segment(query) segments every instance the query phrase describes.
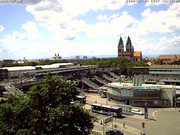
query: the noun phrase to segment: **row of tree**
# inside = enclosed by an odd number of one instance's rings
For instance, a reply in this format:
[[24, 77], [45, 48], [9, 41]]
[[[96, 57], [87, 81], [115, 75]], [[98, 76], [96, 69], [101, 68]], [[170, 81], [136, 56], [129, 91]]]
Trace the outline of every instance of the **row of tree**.
[[113, 68], [115, 67], [121, 69], [122, 72], [126, 74], [129, 73], [127, 74], [131, 74], [132, 70], [132, 67], [137, 66], [148, 66], [147, 62], [146, 60], [138, 61], [132, 61], [128, 59], [122, 58], [94, 58], [92, 59], [86, 60], [82, 60], [81, 63], [83, 65], [97, 65], [101, 68]]

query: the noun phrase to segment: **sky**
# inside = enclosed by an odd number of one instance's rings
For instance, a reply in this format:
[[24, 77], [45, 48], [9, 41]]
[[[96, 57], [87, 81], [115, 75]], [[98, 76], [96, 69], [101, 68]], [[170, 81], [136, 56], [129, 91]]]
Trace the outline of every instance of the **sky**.
[[29, 59], [52, 58], [56, 52], [63, 58], [79, 56], [98, 57], [117, 57], [117, 48], [120, 36], [122, 37], [124, 44], [126, 44], [127, 37], [130, 36], [135, 51], [142, 51], [143, 57], [156, 57], [162, 54], [180, 54], [180, 0], [153, 0], [154, 2], [150, 0], [143, 1], [131, 0], [0, 0], [0, 60], [9, 59], [22, 59], [24, 58]]

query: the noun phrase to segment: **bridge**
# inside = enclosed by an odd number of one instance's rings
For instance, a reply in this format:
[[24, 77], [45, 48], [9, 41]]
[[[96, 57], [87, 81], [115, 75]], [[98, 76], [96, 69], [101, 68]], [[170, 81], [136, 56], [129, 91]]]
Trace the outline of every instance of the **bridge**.
[[[114, 73], [113, 72], [111, 68], [111, 73], [109, 68], [109, 71], [107, 67], [106, 69], [101, 68], [97, 68], [97, 66], [71, 66], [69, 67], [58, 68], [46, 69], [33, 70], [21, 71], [21, 72], [17, 78], [16, 76], [16, 81], [13, 81], [5, 83], [5, 85], [4, 86], [8, 93], [11, 93], [15, 91], [22, 93], [22, 91], [26, 91], [27, 90], [37, 82], [38, 82], [42, 81], [43, 77], [47, 75], [47, 74], [54, 75], [59, 75], [66, 79], [78, 82], [78, 87], [82, 89], [88, 89], [90, 88], [96, 91], [103, 85], [107, 84], [110, 82], [114, 81], [115, 76], [117, 77], [119, 76]], [[14, 72], [10, 72], [11, 76], [16, 75], [20, 72], [18, 71], [16, 72], [12, 71]], [[112, 75], [113, 73], [113, 77]]]

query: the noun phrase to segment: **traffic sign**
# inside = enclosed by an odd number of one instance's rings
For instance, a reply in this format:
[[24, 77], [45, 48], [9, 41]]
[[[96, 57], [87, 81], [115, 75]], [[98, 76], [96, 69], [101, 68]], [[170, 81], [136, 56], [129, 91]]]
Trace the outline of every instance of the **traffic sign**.
[[103, 124], [106, 124], [113, 121], [113, 116], [110, 116], [108, 117], [103, 120]]

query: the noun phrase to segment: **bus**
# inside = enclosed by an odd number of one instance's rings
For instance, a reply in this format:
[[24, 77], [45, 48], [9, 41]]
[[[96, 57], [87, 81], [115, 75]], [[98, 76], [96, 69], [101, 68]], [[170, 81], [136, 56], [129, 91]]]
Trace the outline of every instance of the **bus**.
[[122, 115], [122, 108], [118, 106], [112, 106], [97, 104], [92, 104], [91, 107], [93, 113], [97, 113], [105, 115], [107, 115], [111, 116], [111, 115], [115, 117], [121, 117]]

